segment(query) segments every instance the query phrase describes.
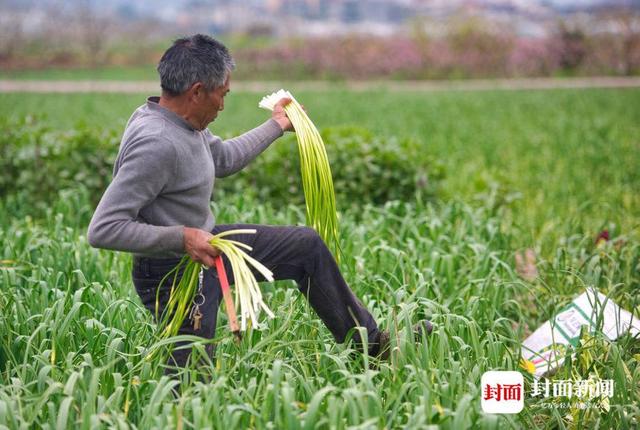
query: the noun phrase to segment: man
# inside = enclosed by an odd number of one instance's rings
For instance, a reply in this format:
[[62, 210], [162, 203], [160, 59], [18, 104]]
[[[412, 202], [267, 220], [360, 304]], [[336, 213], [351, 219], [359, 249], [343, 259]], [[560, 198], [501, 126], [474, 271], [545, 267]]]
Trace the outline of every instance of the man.
[[[213, 234], [235, 228], [254, 228], [257, 234], [234, 235], [228, 238], [246, 243], [254, 250], [249, 254], [272, 271], [276, 279], [295, 279], [302, 292], [338, 342], [343, 342], [351, 329], [358, 325], [366, 328], [370, 355], [385, 357], [388, 353], [389, 335], [379, 330], [373, 318], [347, 286], [331, 253], [314, 230], [306, 227], [282, 227], [258, 225], [217, 225], [209, 205], [215, 177], [225, 177], [242, 169], [286, 131], [294, 131], [283, 107], [291, 100], [283, 99], [278, 102], [269, 121], [238, 137], [224, 141], [210, 133], [207, 127], [224, 107], [224, 98], [228, 94], [234, 62], [225, 46], [204, 34], [176, 40], [164, 54], [158, 66], [162, 90], [161, 97], [151, 97], [133, 113], [126, 127], [114, 167], [112, 182], [105, 192], [93, 216], [88, 231], [88, 242], [95, 247], [130, 252], [134, 254], [132, 279], [143, 304], [155, 315], [156, 293], [159, 287], [160, 315], [169, 297], [170, 279], [159, 285], [162, 279], [179, 261], [184, 254], [210, 268], [219, 252], [208, 243]], [[204, 303], [200, 308], [203, 315], [198, 330], [186, 319], [179, 332], [210, 339], [214, 337], [221, 292], [215, 269], [204, 273]], [[190, 347], [174, 350], [170, 364], [182, 367], [188, 362]], [[225, 264], [232, 284], [233, 278], [229, 263], [225, 258]], [[361, 346], [362, 340], [356, 332], [352, 338]]]

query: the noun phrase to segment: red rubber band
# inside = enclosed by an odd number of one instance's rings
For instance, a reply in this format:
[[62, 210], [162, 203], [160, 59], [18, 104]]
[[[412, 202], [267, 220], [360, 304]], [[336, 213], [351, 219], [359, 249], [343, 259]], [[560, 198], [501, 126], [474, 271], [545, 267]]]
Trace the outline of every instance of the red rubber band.
[[230, 288], [226, 272], [223, 261], [221, 256], [216, 256], [215, 261], [216, 267], [220, 284], [223, 294], [224, 294], [230, 291]]

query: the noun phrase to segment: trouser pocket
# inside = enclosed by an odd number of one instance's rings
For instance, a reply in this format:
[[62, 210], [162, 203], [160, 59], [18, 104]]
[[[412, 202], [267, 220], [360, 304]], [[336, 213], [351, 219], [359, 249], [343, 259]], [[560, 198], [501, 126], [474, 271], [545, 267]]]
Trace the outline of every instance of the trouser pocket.
[[133, 278], [133, 282], [137, 293], [142, 303], [154, 316], [154, 318], [159, 317], [162, 313], [169, 299], [171, 287], [171, 283], [168, 286], [166, 282], [160, 285], [162, 278], [158, 279], [148, 278]]

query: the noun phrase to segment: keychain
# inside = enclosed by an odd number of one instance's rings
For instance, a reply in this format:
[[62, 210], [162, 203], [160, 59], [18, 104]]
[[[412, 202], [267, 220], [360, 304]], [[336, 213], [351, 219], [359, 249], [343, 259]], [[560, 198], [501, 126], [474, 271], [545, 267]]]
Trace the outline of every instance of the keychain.
[[200, 330], [201, 326], [201, 320], [203, 315], [199, 307], [205, 304], [205, 297], [202, 292], [203, 290], [203, 286], [204, 268], [201, 266], [199, 274], [198, 291], [194, 297], [192, 310], [189, 317], [193, 325], [193, 330]]

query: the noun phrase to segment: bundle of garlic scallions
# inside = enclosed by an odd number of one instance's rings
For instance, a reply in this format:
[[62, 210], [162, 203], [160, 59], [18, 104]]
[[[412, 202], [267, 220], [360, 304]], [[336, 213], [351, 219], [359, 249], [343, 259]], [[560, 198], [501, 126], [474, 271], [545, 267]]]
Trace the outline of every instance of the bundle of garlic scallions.
[[[252, 271], [251, 266], [268, 281], [274, 281], [272, 272], [245, 252], [253, 249], [249, 246], [241, 242], [225, 238], [226, 236], [238, 234], [256, 234], [256, 229], [236, 229], [222, 232], [216, 235], [211, 239], [210, 244], [221, 251], [230, 262], [233, 273], [235, 288], [235, 303], [240, 305], [241, 331], [246, 330], [248, 321], [254, 326], [259, 326], [258, 317], [261, 310], [265, 311], [269, 317], [273, 318], [274, 314], [265, 304], [257, 281]], [[195, 296], [199, 286], [199, 276], [203, 265], [193, 261], [187, 254], [173, 270], [166, 275], [161, 284], [167, 279], [173, 278], [170, 295], [160, 321], [160, 338], [166, 338], [176, 336], [185, 319], [193, 309]], [[159, 308], [159, 288], [156, 297], [156, 318]]]
[[292, 101], [284, 107], [285, 112], [292, 123], [296, 133], [300, 158], [302, 182], [306, 205], [306, 212], [307, 224], [316, 230], [322, 238], [333, 251], [338, 260], [340, 256], [338, 221], [337, 210], [332, 175], [323, 139], [315, 126], [302, 107], [289, 91], [281, 90], [264, 97], [258, 107], [272, 111], [276, 103], [283, 98], [290, 98]]

